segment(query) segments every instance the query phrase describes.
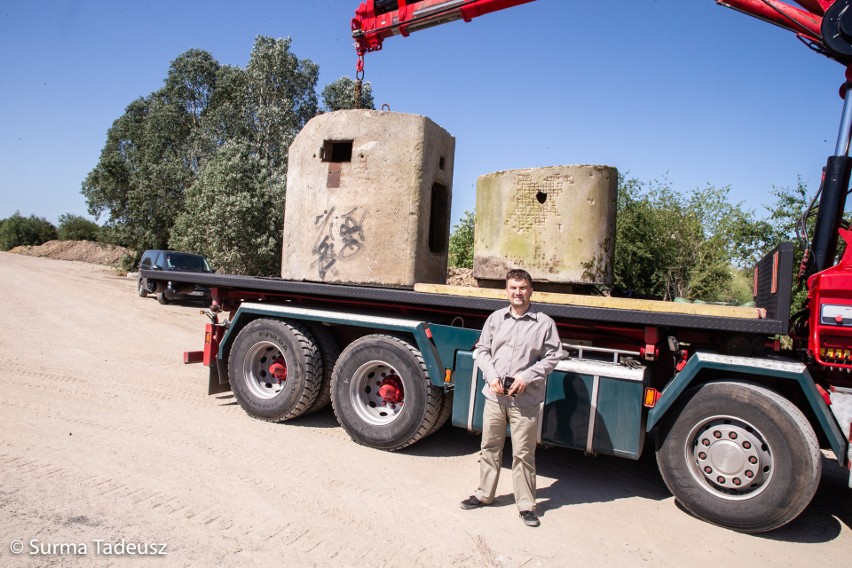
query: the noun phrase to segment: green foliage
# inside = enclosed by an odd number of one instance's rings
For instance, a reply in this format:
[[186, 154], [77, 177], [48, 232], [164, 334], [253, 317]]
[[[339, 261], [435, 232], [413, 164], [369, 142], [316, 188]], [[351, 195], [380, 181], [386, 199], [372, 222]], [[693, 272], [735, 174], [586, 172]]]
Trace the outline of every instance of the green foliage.
[[449, 259], [448, 263], [450, 267], [463, 268], [473, 268], [473, 262], [474, 233], [475, 219], [475, 213], [470, 211], [465, 210], [463, 216], [459, 221], [459, 224], [454, 227], [449, 240]]
[[0, 227], [0, 250], [6, 251], [19, 246], [36, 246], [57, 238], [57, 231], [55, 226], [44, 218], [31, 215], [25, 218], [18, 211], [8, 218], [4, 219]]
[[129, 105], [124, 113], [110, 128], [99, 162], [83, 182], [82, 193], [86, 197], [89, 213], [97, 218], [108, 212], [107, 224], [119, 244], [139, 250], [151, 248], [165, 248], [175, 216], [182, 209], [184, 189], [191, 184], [195, 174], [193, 168], [198, 161], [191, 150], [190, 137], [193, 118], [186, 112], [186, 107], [164, 89], [147, 97], [138, 99]]
[[323, 110], [328, 112], [337, 110], [361, 108], [371, 109], [375, 109], [375, 104], [372, 92], [372, 87], [370, 83], [366, 82], [362, 84], [360, 105], [356, 104], [355, 87], [355, 81], [349, 77], [345, 76], [327, 85], [322, 92]]
[[58, 240], [79, 240], [98, 241], [101, 228], [96, 223], [78, 215], [67, 213], [60, 216], [57, 230]]
[[201, 166], [198, 176], [185, 193], [184, 209], [176, 218], [169, 241], [170, 248], [204, 253], [218, 269], [230, 273], [265, 275], [280, 274], [281, 234], [283, 220], [288, 148], [305, 123], [317, 113], [316, 87], [318, 67], [308, 60], [300, 60], [289, 51], [291, 41], [258, 37], [246, 69], [227, 67], [221, 68], [217, 84], [223, 89], [210, 98], [214, 107], [201, 122], [204, 146], [214, 149]]
[[[791, 303], [791, 313], [795, 313], [804, 308], [807, 297], [807, 291], [804, 281], [800, 281], [795, 273], [801, 264], [804, 254], [804, 247], [802, 243], [796, 241], [796, 227], [800, 223], [803, 212], [808, 208], [809, 202], [807, 188], [799, 178], [796, 188], [773, 188], [771, 193], [775, 198], [774, 203], [766, 208], [771, 228], [770, 242], [792, 241], [797, 245], [794, 250], [794, 265], [793, 285]], [[816, 218], [812, 217], [805, 220], [805, 227], [808, 234], [812, 235]]]
[[251, 135], [251, 141], [260, 158], [266, 161], [275, 174], [286, 172], [289, 145], [308, 120], [317, 114], [318, 106], [315, 90], [319, 71], [318, 66], [308, 59], [300, 60], [290, 50], [291, 40], [259, 36], [256, 40], [250, 59], [245, 71], [247, 79], [247, 113]]
[[744, 270], [738, 269], [731, 267], [731, 282], [729, 288], [731, 297], [736, 304], [743, 305], [753, 302], [753, 270], [748, 272]]
[[[319, 68], [310, 60], [297, 58], [290, 50], [291, 40], [257, 37], [247, 67], [222, 66], [207, 51], [192, 49], [180, 55], [171, 65], [162, 89], [132, 102], [111, 127], [99, 161], [82, 185], [91, 215], [108, 217], [102, 231], [102, 240], [141, 251], [151, 248], [176, 247], [176, 243], [202, 243], [209, 248], [189, 247], [200, 252], [212, 250], [223, 252], [226, 246], [249, 247], [231, 251], [230, 259], [217, 263], [221, 268], [234, 267], [235, 272], [260, 270], [264, 275], [279, 261], [270, 261], [268, 247], [259, 243], [258, 230], [274, 231], [265, 235], [266, 242], [279, 242], [289, 145], [307, 121], [318, 112], [316, 89]], [[273, 216], [278, 222], [242, 228], [239, 219]], [[245, 208], [265, 205], [276, 209], [249, 215]], [[235, 227], [247, 232], [246, 238], [237, 239], [229, 232]], [[211, 206], [223, 216], [214, 219], [210, 214]], [[248, 162], [241, 165], [234, 155], [245, 157]], [[207, 240], [198, 240], [200, 234], [207, 234]]]
[[280, 275], [281, 240], [284, 204], [284, 186], [269, 175], [267, 165], [247, 143], [229, 143], [222, 147], [214, 158], [206, 163], [195, 182], [186, 194], [186, 211], [177, 217], [170, 245], [175, 249], [203, 253], [217, 269], [227, 273], [265, 275]]
[[[758, 218], [755, 213], [729, 201], [729, 188], [716, 188], [709, 186], [686, 197], [676, 193], [664, 182], [642, 183], [635, 179], [625, 180], [619, 179], [618, 214], [615, 260], [615, 285], [638, 295], [669, 298], [682, 297], [710, 301], [741, 302], [744, 297], [741, 278], [749, 278], [754, 263], [776, 244], [777, 231], [771, 223]], [[736, 268], [745, 271], [738, 282], [736, 272], [731, 271]]]

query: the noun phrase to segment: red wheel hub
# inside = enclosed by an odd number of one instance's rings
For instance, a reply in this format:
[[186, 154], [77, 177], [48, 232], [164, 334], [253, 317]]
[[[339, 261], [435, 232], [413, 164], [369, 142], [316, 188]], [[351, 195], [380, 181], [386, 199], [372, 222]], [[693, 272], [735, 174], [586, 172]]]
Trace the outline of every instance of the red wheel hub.
[[385, 378], [384, 378], [379, 387], [378, 392], [386, 404], [397, 404], [403, 401], [404, 395], [403, 385], [401, 379], [395, 375], [391, 375]]
[[278, 357], [273, 361], [268, 370], [270, 374], [280, 382], [286, 381], [287, 377], [287, 369], [286, 362], [283, 357]]

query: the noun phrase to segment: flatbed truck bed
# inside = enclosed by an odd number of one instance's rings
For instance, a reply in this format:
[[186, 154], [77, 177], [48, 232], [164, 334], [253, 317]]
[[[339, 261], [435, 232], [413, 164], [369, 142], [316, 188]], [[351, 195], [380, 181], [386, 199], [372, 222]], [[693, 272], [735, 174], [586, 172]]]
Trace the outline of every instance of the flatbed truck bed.
[[[156, 271], [142, 270], [140, 276], [149, 280], [165, 280], [214, 288], [226, 292], [268, 297], [297, 303], [345, 306], [368, 306], [393, 312], [399, 310], [438, 314], [480, 317], [506, 305], [502, 290], [419, 284], [410, 289], [286, 280], [282, 278], [233, 275], [171, 272], [166, 276]], [[704, 304], [689, 304], [621, 298], [547, 293], [534, 293], [533, 300], [538, 309], [559, 321], [570, 321], [642, 327], [647, 326], [681, 329], [711, 330], [724, 333], [768, 335], [787, 333], [787, 318], [777, 316], [789, 313], [790, 283], [785, 279], [786, 288], [764, 298], [765, 304], [752, 309]], [[792, 245], [781, 258], [785, 265], [780, 274], [791, 273], [792, 251]]]

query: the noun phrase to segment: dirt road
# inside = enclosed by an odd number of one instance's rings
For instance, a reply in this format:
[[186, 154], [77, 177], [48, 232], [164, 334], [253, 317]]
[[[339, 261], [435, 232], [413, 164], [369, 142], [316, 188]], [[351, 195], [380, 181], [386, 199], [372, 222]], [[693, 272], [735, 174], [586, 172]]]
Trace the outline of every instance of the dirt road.
[[477, 478], [477, 438], [449, 425], [406, 451], [386, 453], [355, 445], [337, 425], [331, 409], [281, 425], [249, 419], [229, 394], [206, 397], [206, 368], [181, 363], [181, 351], [199, 348], [204, 320], [196, 308], [161, 304], [135, 295], [135, 283], [94, 265], [0, 253], [0, 291], [4, 300], [0, 354], [0, 566], [482, 566], [487, 567], [580, 566], [847, 567], [852, 563], [852, 490], [846, 489], [845, 471], [825, 459], [822, 486], [805, 514], [785, 528], [760, 536], [738, 534], [695, 520], [678, 508], [657, 474], [652, 452], [640, 461], [585, 457], [579, 452], [555, 449], [538, 451], [541, 528], [524, 527], [512, 502], [510, 474], [502, 476], [497, 506], [462, 512], [457, 503], [472, 492]]

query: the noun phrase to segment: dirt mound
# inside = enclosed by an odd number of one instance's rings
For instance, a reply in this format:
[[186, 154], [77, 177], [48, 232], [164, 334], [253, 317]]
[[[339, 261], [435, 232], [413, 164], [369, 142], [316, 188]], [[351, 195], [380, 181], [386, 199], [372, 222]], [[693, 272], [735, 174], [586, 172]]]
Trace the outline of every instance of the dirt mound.
[[447, 273], [447, 285], [474, 287], [478, 286], [476, 279], [472, 276], [472, 269], [449, 267]]
[[122, 256], [134, 254], [132, 250], [119, 246], [88, 241], [79, 241], [69, 240], [65, 241], [53, 240], [38, 246], [24, 246], [12, 248], [9, 252], [25, 255], [65, 260], [76, 261], [113, 266], [118, 267]]

